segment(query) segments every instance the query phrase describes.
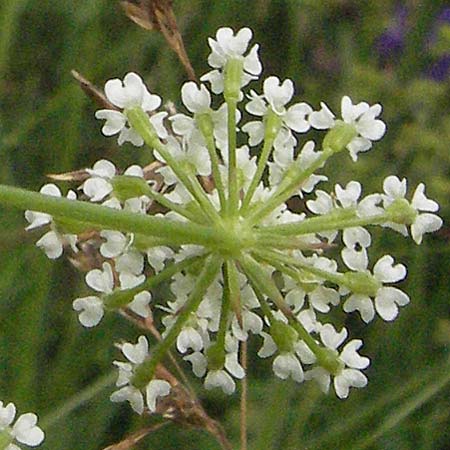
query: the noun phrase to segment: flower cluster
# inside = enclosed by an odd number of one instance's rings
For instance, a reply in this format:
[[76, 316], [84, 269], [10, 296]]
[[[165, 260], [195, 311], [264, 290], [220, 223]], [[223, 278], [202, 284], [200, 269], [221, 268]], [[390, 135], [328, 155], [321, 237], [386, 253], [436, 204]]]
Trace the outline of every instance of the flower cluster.
[[[50, 225], [51, 231], [36, 243], [53, 259], [61, 254], [63, 246], [82, 251], [82, 234], [94, 226], [102, 263], [88, 270], [85, 284], [96, 292], [72, 302], [82, 325], [90, 328], [100, 323], [105, 313], [119, 310], [139, 320], [162, 324], [161, 339], [150, 350], [147, 338], [140, 335], [137, 344], [123, 343], [118, 346], [128, 361], [114, 362], [120, 372], [112, 401], [128, 400], [136, 412], [157, 411], [160, 398], [172, 395], [170, 382], [156, 376], [158, 366], [173, 345], [208, 389], [219, 387], [228, 394], [235, 390], [235, 380], [247, 376], [239, 354], [242, 343], [254, 336], [260, 341], [259, 357], [271, 359], [275, 376], [301, 381], [314, 379], [325, 393], [332, 383], [338, 397], [347, 398], [351, 387], [362, 388], [368, 381], [362, 371], [369, 366], [369, 359], [358, 353], [364, 343], [359, 339], [348, 339], [350, 331], [330, 319], [329, 312], [338, 307], [348, 314], [358, 314], [366, 324], [377, 316], [392, 322], [410, 297], [392, 284], [404, 280], [407, 267], [385, 254], [370, 264], [371, 226], [387, 227], [407, 236], [409, 227], [413, 240], [420, 245], [424, 234], [437, 230], [443, 222], [435, 213], [439, 205], [426, 197], [424, 184], [419, 184], [409, 201], [406, 180], [388, 175], [383, 184], [383, 192], [363, 196], [361, 183], [355, 181], [335, 186], [332, 193], [315, 187], [328, 178], [320, 172], [330, 158], [347, 150], [353, 162], [385, 134], [380, 104], [354, 103], [347, 95], [342, 98], [340, 119], [323, 103], [318, 111], [305, 102], [291, 103], [295, 93], [293, 81], [270, 76], [262, 82], [262, 92], [243, 93], [243, 88], [260, 77], [262, 69], [256, 45], [247, 50], [253, 33], [246, 27], [235, 34], [230, 28], [221, 28], [209, 43], [211, 50], [208, 61], [213, 70], [200, 78], [212, 87], [188, 81], [180, 91], [186, 113], [157, 112], [162, 99], [149, 92], [142, 79], [134, 73], [106, 82], [105, 95], [116, 110], [99, 110], [95, 117], [106, 120], [102, 130], [107, 137], [118, 133], [118, 143], [147, 144], [157, 158], [150, 177], [148, 169], [133, 165], [121, 174], [110, 161], [101, 160], [85, 171], [80, 197], [89, 203], [84, 220], [80, 212], [74, 221], [65, 220], [67, 214], [25, 213], [31, 228]], [[298, 143], [310, 129], [323, 130], [325, 134], [321, 143], [308, 140]], [[161, 300], [152, 299], [150, 292], [165, 282], [171, 292]], [[303, 209], [294, 209], [288, 201], [295, 196], [306, 197]], [[62, 196], [54, 185], [47, 185], [43, 194]], [[256, 119], [240, 125], [243, 108]], [[329, 248], [341, 246], [339, 259], [331, 259]], [[248, 144], [237, 147], [237, 136], [248, 136]], [[223, 94], [216, 110], [213, 106], [212, 94]], [[81, 206], [70, 191], [72, 211]], [[60, 199], [58, 203], [68, 205], [68, 200]]]
[[44, 432], [37, 425], [37, 416], [33, 413], [22, 414], [14, 421], [16, 414], [16, 407], [12, 402], [4, 406], [3, 402], [0, 400], [0, 449], [5, 450], [20, 450], [20, 448], [15, 442], [26, 445], [31, 447], [35, 447], [41, 444], [44, 439]]

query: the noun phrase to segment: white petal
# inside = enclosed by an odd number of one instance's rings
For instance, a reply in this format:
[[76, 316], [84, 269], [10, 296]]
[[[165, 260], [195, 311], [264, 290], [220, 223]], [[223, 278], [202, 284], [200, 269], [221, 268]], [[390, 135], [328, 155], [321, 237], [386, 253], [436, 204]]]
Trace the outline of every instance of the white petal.
[[414, 240], [418, 244], [422, 243], [422, 234], [437, 231], [442, 226], [443, 220], [439, 216], [432, 214], [427, 213], [423, 213], [418, 216], [414, 222], [411, 227], [411, 234]]
[[269, 76], [264, 82], [263, 87], [264, 95], [274, 111], [278, 114], [282, 114], [284, 111], [284, 106], [289, 102], [293, 95], [294, 91], [294, 87], [292, 81], [289, 79], [284, 80], [280, 85], [280, 80], [274, 76]]
[[156, 412], [156, 402], [158, 398], [169, 395], [171, 388], [170, 384], [164, 380], [158, 380], [156, 379], [149, 382], [146, 388], [146, 397], [148, 409], [152, 412]]
[[302, 367], [297, 357], [289, 353], [284, 353], [286, 354], [281, 354], [276, 357], [273, 363], [273, 371], [280, 379], [286, 379], [291, 376], [295, 381], [300, 382], [304, 381], [304, 375]]
[[373, 272], [376, 279], [382, 282], [386, 283], [390, 283], [399, 281], [405, 278], [407, 273], [406, 267], [402, 264], [398, 264], [394, 265], [394, 259], [389, 255], [385, 255], [377, 261], [374, 267]]
[[36, 242], [36, 246], [43, 249], [49, 259], [56, 259], [62, 255], [63, 251], [63, 245], [60, 236], [54, 231], [50, 231], [45, 234]]
[[132, 386], [126, 386], [111, 394], [110, 399], [113, 402], [117, 402], [128, 401], [132, 407], [134, 411], [138, 413], [138, 414], [142, 414], [144, 410], [144, 399], [142, 393], [136, 388]]
[[288, 108], [286, 113], [283, 118], [284, 123], [292, 130], [300, 133], [304, 133], [310, 129], [310, 123], [306, 119], [307, 115], [313, 112], [312, 108], [306, 103], [298, 103]]
[[96, 177], [94, 178], [90, 178], [86, 180], [83, 184], [83, 191], [90, 199], [90, 200], [94, 202], [103, 200], [106, 196], [112, 192], [113, 188], [111, 184], [108, 181], [101, 178]]
[[344, 369], [341, 374], [334, 378], [334, 385], [336, 393], [339, 398], [347, 398], [349, 393], [349, 387], [355, 387], [359, 388], [367, 385], [367, 380], [366, 376], [359, 371], [355, 369]]
[[355, 310], [359, 311], [362, 319], [366, 323], [372, 321], [375, 315], [375, 310], [372, 302], [370, 298], [366, 296], [354, 294], [347, 299], [343, 306], [344, 311], [349, 313], [355, 311]]
[[142, 364], [148, 355], [148, 342], [145, 336], [140, 336], [137, 343], [133, 344], [126, 342], [121, 346], [121, 350], [125, 357], [131, 362], [135, 364]]
[[380, 120], [378, 120], [366, 119], [368, 120], [360, 119], [356, 127], [357, 131], [364, 137], [372, 141], [381, 139], [385, 133], [386, 129], [386, 126], [384, 122]]
[[243, 66], [245, 71], [248, 72], [253, 75], [258, 75], [261, 73], [262, 69], [262, 65], [259, 59], [258, 53], [259, 45], [255, 44], [244, 59], [244, 64]]
[[112, 292], [114, 285], [114, 280], [111, 265], [105, 262], [102, 266], [103, 270], [98, 269], [94, 269], [88, 272], [85, 278], [87, 285], [98, 292], [107, 293]]
[[179, 334], [177, 338], [177, 348], [180, 353], [185, 353], [188, 349], [192, 349], [195, 352], [200, 352], [203, 348], [203, 341], [201, 336], [198, 331], [191, 327], [185, 327]]
[[208, 110], [210, 106], [211, 98], [209, 92], [204, 85], [200, 85], [200, 89], [195, 82], [191, 81], [186, 83], [182, 87], [181, 92], [182, 100], [184, 104], [189, 111], [193, 113], [202, 113]]
[[404, 198], [406, 194], [407, 186], [407, 182], [405, 178], [401, 180], [395, 176], [391, 175], [386, 178], [383, 183], [383, 189], [386, 194], [393, 199], [398, 198]]
[[398, 306], [403, 306], [409, 303], [409, 297], [405, 293], [400, 290], [396, 288], [390, 287], [379, 288], [377, 295], [375, 299], [375, 307], [378, 314], [386, 321], [392, 321], [397, 317], [398, 313]]
[[356, 339], [358, 340], [353, 340], [347, 343], [344, 347], [339, 357], [348, 367], [356, 369], [364, 369], [368, 367], [370, 363], [369, 358], [361, 356], [356, 352], [363, 344], [362, 340]]
[[151, 315], [151, 311], [149, 307], [149, 304], [151, 300], [151, 294], [147, 291], [142, 291], [134, 296], [133, 301], [128, 304], [128, 308], [141, 317], [146, 318]]
[[207, 366], [207, 360], [203, 354], [199, 352], [195, 352], [191, 354], [184, 357], [182, 358], [185, 360], [191, 362], [192, 366], [192, 369], [194, 373], [198, 378], [203, 377], [206, 372]]
[[228, 394], [232, 394], [235, 390], [235, 383], [231, 376], [223, 370], [210, 370], [207, 375], [204, 382], [205, 388], [209, 390], [211, 389], [220, 387], [224, 393]]
[[367, 267], [368, 263], [368, 259], [367, 252], [364, 247], [358, 251], [352, 248], [345, 247], [341, 252], [341, 256], [346, 266], [352, 270], [357, 271], [364, 271]]
[[106, 136], [111, 136], [119, 132], [125, 127], [127, 120], [125, 115], [118, 111], [103, 109], [105, 110], [100, 110], [96, 111], [95, 116], [98, 119], [103, 119], [107, 121], [102, 128], [102, 133]]
[[348, 333], [344, 326], [339, 333], [335, 329], [332, 324], [325, 324], [320, 330], [320, 337], [325, 346], [331, 349], [337, 349], [347, 337]]
[[74, 300], [73, 305], [73, 309], [79, 313], [79, 320], [82, 325], [86, 327], [94, 327], [100, 322], [103, 317], [104, 313], [104, 306], [102, 301], [98, 297], [92, 296], [80, 298]]
[[438, 211], [439, 207], [438, 203], [426, 197], [424, 192], [425, 190], [425, 185], [421, 182], [417, 187], [413, 195], [411, 203], [413, 207], [417, 210], [422, 211], [434, 212]]
[[321, 102], [321, 111], [315, 111], [310, 114], [308, 118], [309, 122], [313, 128], [320, 129], [331, 129], [334, 125], [334, 115], [325, 103]]
[[264, 358], [268, 357], [272, 355], [276, 352], [277, 348], [277, 347], [272, 337], [268, 333], [262, 332], [260, 333], [264, 340], [263, 345], [257, 353], [259, 357]]
[[14, 425], [12, 430], [12, 434], [16, 440], [24, 444], [31, 446], [36, 446], [40, 444], [44, 439], [44, 434], [42, 430], [36, 425], [37, 421], [37, 416], [32, 413], [27, 413], [20, 416]]

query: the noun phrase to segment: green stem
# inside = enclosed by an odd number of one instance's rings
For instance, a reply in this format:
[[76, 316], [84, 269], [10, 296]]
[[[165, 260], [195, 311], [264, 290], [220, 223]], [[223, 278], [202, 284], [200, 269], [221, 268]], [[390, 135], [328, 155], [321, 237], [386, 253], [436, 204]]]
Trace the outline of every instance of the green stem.
[[205, 140], [211, 162], [213, 181], [218, 193], [220, 203], [221, 207], [221, 211], [224, 211], [226, 203], [225, 192], [219, 168], [219, 160], [215, 143], [213, 125], [210, 114], [203, 114], [196, 117], [199, 128]]
[[279, 116], [274, 113], [270, 108], [266, 116], [265, 127], [265, 134], [263, 148], [259, 157], [257, 168], [243, 201], [240, 212], [243, 217], [246, 213], [255, 191], [261, 179], [273, 146], [273, 143], [281, 127], [282, 122]]
[[228, 199], [228, 217], [236, 217], [238, 213], [239, 195], [238, 189], [237, 170], [236, 147], [236, 116], [237, 102], [234, 100], [227, 100], [228, 122], [228, 192], [229, 190]]
[[114, 209], [86, 202], [71, 200], [60, 197], [54, 197], [18, 188], [0, 185], [0, 203], [20, 209], [43, 212], [54, 216], [56, 221], [60, 218], [73, 220], [110, 230], [116, 230], [163, 238], [173, 245], [196, 244], [207, 246], [216, 244], [222, 241], [223, 233], [210, 227], [202, 226], [198, 224], [177, 222], [157, 217], [152, 217], [147, 215]]
[[267, 226], [261, 226], [258, 230], [258, 239], [264, 240], [267, 236], [269, 238], [274, 235], [283, 236], [296, 236], [322, 232], [327, 231], [340, 230], [353, 227], [382, 224], [391, 220], [388, 214], [382, 214], [365, 217], [357, 217], [355, 210], [348, 210], [345, 214], [343, 209], [343, 213], [338, 215], [334, 214], [309, 218], [301, 221], [284, 224]]
[[316, 356], [320, 364], [330, 367], [330, 356], [328, 350], [322, 347], [312, 338], [308, 332], [298, 320], [287, 304], [286, 304], [282, 295], [270, 275], [268, 275], [263, 266], [260, 264], [249, 255], [243, 255], [239, 261], [252, 284], [254, 286], [274, 302], [277, 307], [285, 316], [288, 320], [289, 324], [296, 330], [299, 336]]
[[231, 297], [229, 266], [230, 262], [228, 259], [222, 267], [223, 278], [224, 280], [223, 297], [221, 307], [219, 327], [216, 337], [216, 345], [221, 349], [225, 349], [225, 343], [226, 333], [228, 328], [229, 322], [229, 315], [231, 304]]
[[212, 222], [218, 222], [219, 216], [196, 177], [189, 177], [184, 166], [172, 156], [166, 146], [161, 142], [154, 129], [147, 114], [140, 108], [133, 108], [126, 111], [127, 118], [132, 126], [141, 136], [149, 147], [156, 150], [166, 162], [173, 171], [180, 181], [190, 193], [209, 217]]
[[136, 368], [136, 372], [131, 383], [138, 388], [142, 389], [150, 382], [153, 377], [157, 366], [175, 341], [192, 312], [196, 310], [203, 299], [207, 290], [216, 277], [220, 269], [222, 262], [221, 258], [217, 255], [210, 255], [201, 273], [198, 278], [194, 288], [185, 304], [178, 313], [176, 322], [171, 328], [163, 340], [159, 342], [151, 354], [150, 358]]
[[167, 266], [160, 272], [150, 277], [142, 284], [134, 288], [122, 290], [115, 290], [113, 293], [106, 295], [102, 298], [106, 308], [115, 309], [126, 306], [133, 300], [134, 296], [145, 290], [151, 290], [160, 284], [172, 278], [173, 275], [205, 259], [205, 256], [194, 256], [181, 261], [177, 263], [173, 263]]
[[255, 250], [255, 254], [261, 257], [265, 261], [270, 264], [274, 260], [280, 263], [290, 265], [299, 268], [320, 278], [331, 282], [339, 286], [346, 285], [346, 280], [344, 275], [340, 273], [334, 273], [323, 270], [304, 263], [297, 259], [286, 254], [271, 250]]
[[334, 151], [330, 149], [325, 149], [320, 156], [308, 168], [301, 170], [295, 162], [285, 174], [281, 182], [276, 190], [267, 201], [262, 204], [259, 204], [254, 210], [250, 210], [250, 214], [248, 220], [253, 224], [260, 222], [266, 216], [296, 193], [303, 182], [307, 180], [316, 170], [320, 168], [329, 157], [333, 155]]

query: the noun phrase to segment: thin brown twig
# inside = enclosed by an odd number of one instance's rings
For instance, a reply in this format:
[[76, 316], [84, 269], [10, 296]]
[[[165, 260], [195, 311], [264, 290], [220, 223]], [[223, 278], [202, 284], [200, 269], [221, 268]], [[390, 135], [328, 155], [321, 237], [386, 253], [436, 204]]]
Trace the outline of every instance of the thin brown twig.
[[247, 439], [248, 441], [247, 432], [247, 395], [248, 391], [247, 374], [247, 343], [248, 342], [244, 341], [241, 346], [240, 353], [241, 364], [246, 374], [246, 376], [242, 379], [241, 384], [240, 411], [240, 434], [241, 450], [247, 450]]
[[156, 424], [138, 431], [120, 442], [109, 446], [102, 450], [130, 450], [141, 440], [149, 434], [164, 426], [168, 425], [170, 422], [166, 421], [168, 422], [164, 422]]

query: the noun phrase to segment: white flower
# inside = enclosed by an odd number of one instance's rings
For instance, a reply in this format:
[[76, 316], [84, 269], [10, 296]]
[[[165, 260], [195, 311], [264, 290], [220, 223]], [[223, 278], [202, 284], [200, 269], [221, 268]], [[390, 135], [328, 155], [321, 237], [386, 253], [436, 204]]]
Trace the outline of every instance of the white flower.
[[[353, 160], [356, 161], [358, 152], [364, 152], [370, 149], [373, 141], [379, 140], [384, 135], [386, 128], [384, 122], [375, 118], [381, 114], [382, 107], [378, 104], [371, 106], [364, 101], [354, 105], [348, 96], [343, 96], [341, 103], [341, 112], [343, 121], [348, 124], [353, 125], [358, 134], [347, 146]], [[320, 129], [328, 129], [333, 128], [336, 123], [334, 114], [330, 110], [327, 105], [321, 102], [321, 110], [310, 113], [308, 120], [313, 128]]]
[[353, 270], [366, 270], [368, 263], [368, 258], [366, 249], [371, 245], [371, 235], [367, 230], [361, 227], [353, 227], [344, 229], [342, 237], [345, 246], [341, 253], [342, 258], [346, 265], [348, 267]]
[[[272, 365], [273, 371], [279, 378], [284, 379], [291, 378], [298, 382], [302, 382], [304, 379], [304, 373], [299, 357], [301, 358], [304, 354], [304, 347], [297, 345], [300, 341], [293, 346], [293, 351], [289, 352], [288, 351], [280, 352], [275, 358]], [[257, 353], [259, 357], [264, 358], [268, 357], [277, 352], [278, 348], [275, 342], [270, 334], [263, 332], [260, 333], [264, 340], [263, 345]]]
[[[307, 103], [298, 103], [293, 105], [286, 109], [285, 106], [292, 98], [294, 91], [293, 82], [289, 79], [285, 79], [282, 84], [277, 77], [271, 76], [264, 81], [263, 90], [263, 96], [258, 96], [255, 92], [251, 91], [250, 100], [246, 106], [246, 110], [253, 115], [262, 116], [266, 115], [270, 109], [282, 119], [282, 127], [275, 139], [274, 144], [274, 159], [276, 159], [278, 153], [291, 153], [297, 142], [290, 130], [303, 133], [309, 130], [310, 126], [309, 122], [306, 120], [306, 116], [312, 112], [312, 108]], [[264, 139], [265, 131], [264, 121], [259, 122], [248, 122], [242, 129], [249, 134], [249, 144], [253, 146], [259, 144]]]
[[148, 356], [148, 342], [145, 336], [139, 336], [137, 344], [125, 343], [118, 346], [129, 362], [126, 363], [118, 361], [114, 361], [113, 364], [117, 366], [119, 370], [118, 378], [116, 382], [116, 386], [122, 388], [112, 393], [110, 397], [111, 401], [116, 402], [128, 401], [132, 407], [138, 414], [142, 414], [144, 410], [144, 398], [141, 391], [131, 384], [132, 378], [134, 374], [135, 367], [143, 363]]
[[[439, 229], [442, 225], [443, 221], [438, 215], [428, 213], [438, 211], [439, 207], [438, 203], [430, 199], [425, 196], [425, 185], [421, 182], [417, 187], [414, 193], [410, 205], [417, 213], [415, 218], [411, 225], [411, 234], [415, 242], [418, 244], [422, 243], [423, 234], [429, 232], [433, 232]], [[404, 178], [401, 180], [395, 176], [389, 176], [384, 181], [383, 185], [384, 195], [382, 195], [384, 208], [388, 208], [395, 200], [405, 198], [407, 190], [407, 180]], [[407, 226], [402, 224], [389, 222], [386, 225], [398, 231], [404, 235], [407, 235]], [[426, 213], [418, 214], [423, 211]]]
[[[105, 85], [105, 93], [108, 100], [115, 106], [121, 109], [128, 109], [136, 107], [140, 107], [144, 112], [151, 112], [156, 110], [161, 104], [161, 97], [150, 93], [147, 89], [140, 76], [132, 72], [125, 76], [123, 82], [119, 79], [112, 79], [107, 81]], [[144, 142], [142, 138], [135, 130], [128, 126], [128, 121], [125, 114], [116, 110], [103, 109], [96, 112], [95, 117], [99, 119], [107, 119], [101, 131], [106, 136], [110, 136], [119, 133], [118, 143], [121, 145], [125, 142], [130, 142], [136, 146], [142, 146]], [[166, 117], [167, 113], [162, 112], [151, 115], [150, 119], [160, 138], [165, 138], [167, 133], [162, 124], [162, 120]]]
[[[360, 356], [357, 351], [364, 343], [360, 340], [352, 340], [347, 343], [338, 357], [343, 366], [335, 376], [333, 382], [336, 394], [340, 398], [347, 398], [348, 396], [350, 387], [360, 388], [366, 386], [367, 382], [367, 378], [360, 370], [368, 367], [370, 363], [369, 358]], [[337, 353], [337, 349], [347, 337], [347, 330], [344, 328], [338, 333], [331, 324], [326, 324], [321, 328], [320, 335], [321, 339], [325, 346]], [[324, 393], [328, 392], [330, 383], [330, 374], [322, 367], [316, 367], [305, 373], [305, 379], [315, 379]]]
[[41, 428], [37, 426], [37, 416], [33, 413], [28, 413], [20, 415], [13, 425], [16, 412], [16, 408], [14, 404], [10, 403], [3, 407], [3, 401], [0, 401], [0, 435], [4, 432], [10, 435], [10, 443], [7, 445], [5, 450], [20, 450], [20, 447], [16, 446], [13, 441], [33, 447], [40, 445], [45, 437], [44, 433]]
[[219, 29], [216, 34], [216, 40], [209, 38], [208, 41], [212, 51], [208, 57], [208, 64], [215, 69], [201, 77], [201, 81], [210, 81], [212, 90], [216, 94], [223, 92], [223, 75], [222, 71], [229, 60], [234, 59], [242, 59], [244, 71], [241, 82], [241, 87], [247, 85], [252, 79], [256, 79], [261, 72], [262, 67], [258, 57], [258, 44], [254, 45], [247, 55], [245, 56], [249, 42], [252, 37], [252, 31], [248, 28], [243, 28], [235, 34], [231, 28], [225, 27]]
[[88, 198], [93, 202], [101, 201], [114, 190], [110, 181], [116, 174], [116, 168], [114, 164], [107, 160], [102, 159], [95, 163], [92, 169], [86, 169], [86, 170], [90, 176], [80, 187]]
[[[383, 283], [391, 283], [399, 281], [406, 277], [406, 267], [401, 264], [394, 265], [394, 259], [389, 255], [385, 255], [376, 262], [373, 271], [374, 278], [381, 286], [377, 289], [374, 301], [375, 305], [375, 309], [369, 295], [358, 293], [352, 294], [345, 302], [343, 308], [345, 312], [352, 312], [356, 310], [360, 312], [362, 320], [367, 323], [371, 321], [374, 317], [375, 311], [386, 321], [392, 321], [398, 316], [398, 306], [403, 306], [409, 303], [409, 297], [403, 292], [396, 288], [388, 286], [383, 286]], [[349, 265], [355, 267], [362, 262], [351, 260]], [[365, 267], [360, 266], [357, 270], [367, 272]]]
[[[78, 298], [74, 300], [73, 305], [74, 310], [80, 313], [79, 318], [80, 323], [86, 327], [92, 327], [97, 325], [103, 317], [104, 313], [104, 304], [101, 298], [96, 296], [90, 296], [82, 298]], [[103, 265], [103, 270], [97, 269], [93, 269], [87, 273], [85, 279], [88, 286], [98, 292], [108, 294], [112, 292], [114, 287], [114, 279], [112, 269], [110, 264], [105, 262]]]
[[[211, 172], [211, 162], [206, 147], [199, 143], [189, 142], [184, 141], [181, 143], [170, 135], [167, 139], [167, 143], [166, 147], [173, 158], [180, 162], [183, 162], [187, 165], [191, 166], [195, 173], [202, 176], [208, 176]], [[165, 184], [170, 185], [175, 184], [179, 181], [172, 169], [168, 165], [160, 168], [158, 171], [164, 178]], [[165, 162], [164, 158], [156, 151], [155, 155], [160, 162]]]
[[[36, 242], [36, 246], [40, 248], [44, 251], [48, 258], [55, 259], [61, 256], [65, 246], [70, 246], [74, 252], [78, 252], [77, 244], [77, 235], [73, 234], [63, 234], [58, 231], [51, 215], [44, 213], [26, 210], [25, 213], [25, 217], [30, 224], [26, 228], [26, 230], [31, 230], [48, 224], [51, 226], [51, 230], [46, 233]], [[61, 197], [62, 195], [58, 187], [54, 184], [45, 184], [40, 190], [40, 193], [55, 197]], [[76, 193], [70, 189], [67, 194], [67, 198], [70, 200], [76, 200]]]

